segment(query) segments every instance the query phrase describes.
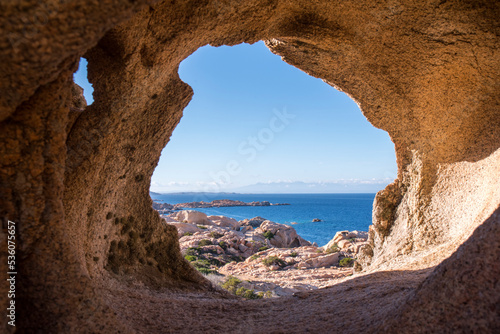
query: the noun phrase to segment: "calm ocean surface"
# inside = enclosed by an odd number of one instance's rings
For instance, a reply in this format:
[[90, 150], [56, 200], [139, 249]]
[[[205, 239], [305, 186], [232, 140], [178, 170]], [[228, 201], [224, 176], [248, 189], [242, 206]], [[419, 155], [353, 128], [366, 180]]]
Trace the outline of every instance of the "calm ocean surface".
[[[268, 201], [272, 203], [287, 203], [291, 205], [283, 206], [257, 207], [232, 207], [196, 209], [210, 215], [222, 215], [234, 218], [238, 220], [260, 216], [275, 222], [291, 225], [291, 221], [298, 223], [292, 225], [302, 237], [321, 246], [331, 240], [337, 231], [346, 230], [353, 230], [368, 231], [368, 227], [371, 223], [372, 206], [375, 194], [205, 194], [187, 193], [185, 194], [152, 194], [151, 197], [155, 200], [161, 200], [167, 203], [173, 204], [196, 201], [203, 201], [207, 202], [217, 199], [223, 199], [240, 200], [245, 202], [260, 201]], [[315, 218], [319, 218], [323, 222], [311, 222]]]

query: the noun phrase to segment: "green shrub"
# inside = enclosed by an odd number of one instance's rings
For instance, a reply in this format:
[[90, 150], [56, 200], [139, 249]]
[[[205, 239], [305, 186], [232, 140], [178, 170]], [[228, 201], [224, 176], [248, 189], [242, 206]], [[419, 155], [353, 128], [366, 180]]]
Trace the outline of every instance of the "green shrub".
[[198, 244], [200, 247], [205, 246], [212, 245], [212, 241], [208, 239], [204, 239], [200, 240]]
[[254, 260], [255, 260], [261, 256], [259, 255], [255, 255], [257, 254], [253, 255], [249, 258], [253, 261]]
[[237, 287], [243, 282], [237, 278], [233, 276], [228, 276], [227, 280], [222, 284], [222, 288], [223, 288], [231, 293], [236, 294]]
[[196, 267], [203, 267], [210, 268], [211, 265], [209, 261], [205, 259], [201, 258], [198, 258], [197, 260], [193, 262], [193, 265]]
[[247, 299], [258, 299], [263, 297], [258, 294], [255, 294], [254, 290], [250, 289], [247, 289], [243, 287], [241, 287], [237, 289], [235, 294], [238, 296], [240, 296]]
[[186, 250], [185, 255], [199, 256], [198, 255], [200, 254], [201, 250], [201, 248], [199, 247], [191, 247]]
[[203, 225], [197, 225], [198, 228], [203, 229], [207, 229], [207, 227]]
[[274, 234], [272, 232], [268, 231], [267, 231], [263, 233], [263, 236], [268, 239], [270, 240], [270, 239], [274, 238]]
[[348, 241], [352, 243], [356, 242], [356, 238], [351, 238], [347, 240], [350, 240]]
[[216, 232], [212, 231], [211, 233], [210, 231], [210, 236], [215, 239], [219, 239], [219, 238], [223, 237], [223, 234]]
[[277, 265], [281, 267], [285, 267], [287, 264], [286, 262], [276, 256], [270, 256], [268, 257], [261, 262], [266, 266]]
[[191, 236], [194, 235], [190, 232], [186, 232], [182, 235], [185, 236]]
[[231, 293], [244, 298], [249, 299], [258, 299], [263, 298], [266, 294], [270, 296], [271, 292], [269, 291], [265, 293], [263, 292], [255, 293], [254, 289], [247, 289], [243, 287], [239, 287], [242, 282], [241, 280], [233, 276], [228, 276], [225, 282], [220, 286], [226, 290]]
[[342, 267], [352, 267], [354, 263], [354, 259], [346, 257], [339, 261], [339, 266]]
[[218, 272], [215, 270], [205, 268], [201, 267], [202, 268], [196, 268], [199, 272], [205, 275], [214, 274]]
[[203, 249], [202, 253], [217, 254], [217, 249], [212, 248], [210, 249]]
[[198, 258], [196, 256], [190, 255], [186, 255], [185, 258], [187, 261], [192, 262], [197, 260]]
[[332, 246], [325, 250], [327, 251], [324, 251], [328, 254], [339, 252], [339, 248], [337, 243], [334, 243]]
[[260, 251], [264, 251], [270, 248], [267, 246], [263, 246], [258, 249], [259, 253]]
[[199, 271], [204, 274], [207, 274], [215, 272], [215, 271], [211, 269], [211, 265], [209, 261], [204, 259], [199, 259], [199, 258], [195, 261], [191, 262], [192, 265]]
[[224, 265], [224, 263], [223, 263], [219, 260], [217, 258], [211, 257], [212, 258], [208, 258], [209, 263], [218, 267], [220, 267]]
[[295, 252], [293, 252], [289, 255], [292, 257], [297, 257], [298, 255], [298, 253], [294, 251]]
[[237, 262], [243, 262], [245, 259], [241, 256], [230, 256], [231, 260]]
[[227, 243], [224, 241], [220, 241], [218, 245], [224, 250], [226, 250], [228, 247]]

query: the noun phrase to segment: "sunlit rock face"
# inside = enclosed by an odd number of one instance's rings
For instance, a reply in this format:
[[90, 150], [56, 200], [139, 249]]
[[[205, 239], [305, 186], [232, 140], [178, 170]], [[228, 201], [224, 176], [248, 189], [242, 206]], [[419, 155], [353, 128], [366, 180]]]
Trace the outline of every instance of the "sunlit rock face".
[[[18, 331], [75, 332], [182, 332], [231, 331], [344, 332], [413, 331], [493, 331], [498, 328], [499, 256], [500, 151], [498, 18], [500, 13], [495, 1], [428, 2], [244, 1], [80, 1], [45, 3], [31, 0], [0, 4], [0, 92], [0, 200], [3, 219], [17, 222], [18, 249], [17, 308]], [[178, 64], [201, 46], [251, 43], [264, 39], [271, 51], [282, 56], [283, 60], [351, 95], [371, 124], [388, 132], [395, 144], [399, 178], [376, 197], [369, 239], [357, 268], [365, 273], [330, 289], [256, 304], [232, 299], [211, 290], [205, 280], [181, 257], [175, 227], [164, 224], [151, 206], [149, 182], [160, 155], [193, 92], [177, 75]], [[89, 80], [94, 86], [94, 103], [86, 108], [71, 80], [81, 55], [88, 59]], [[7, 308], [7, 284], [0, 285], [0, 307]], [[0, 260], [3, 273], [8, 259], [2, 250]], [[351, 305], [348, 315], [343, 305]], [[2, 246], [7, 234], [1, 233]]]

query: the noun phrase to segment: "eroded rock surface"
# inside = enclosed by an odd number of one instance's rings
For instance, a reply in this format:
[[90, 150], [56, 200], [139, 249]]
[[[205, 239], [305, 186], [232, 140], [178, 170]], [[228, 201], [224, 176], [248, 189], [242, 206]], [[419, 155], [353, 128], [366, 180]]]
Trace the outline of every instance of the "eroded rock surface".
[[[29, 0], [2, 2], [0, 8], [0, 206], [2, 219], [18, 221], [19, 305], [18, 331], [91, 332], [173, 332], [234, 331], [333, 332], [375, 332], [391, 322], [385, 318], [388, 313], [409, 331], [420, 332], [447, 325], [457, 331], [494, 331], [500, 327], [498, 313], [491, 300], [498, 299], [498, 257], [499, 238], [490, 238], [481, 231], [497, 232], [500, 197], [500, 118], [498, 113], [500, 56], [498, 39], [500, 10], [496, 1], [398, 1], [394, 2], [280, 1], [98, 1], [45, 2]], [[178, 64], [200, 46], [251, 43], [264, 39], [271, 51], [282, 56], [283, 60], [351, 95], [371, 124], [388, 132], [395, 145], [398, 165], [398, 180], [377, 196], [372, 226], [361, 269], [365, 273], [335, 287], [286, 300], [244, 303], [210, 292], [205, 280], [185, 262], [180, 253], [176, 229], [162, 223], [149, 198], [149, 181], [162, 151], [192, 95], [192, 89], [177, 77]], [[94, 103], [86, 108], [73, 88], [72, 76], [81, 55], [88, 59], [88, 77], [94, 88]], [[7, 308], [6, 285], [0, 285], [0, 307]], [[0, 252], [1, 272], [6, 273], [6, 252]], [[466, 322], [472, 313], [480, 315], [481, 321]], [[285, 320], [271, 329], [276, 318]], [[436, 271], [421, 283], [435, 265]], [[252, 322], [256, 314], [262, 322]], [[4, 246], [6, 234], [0, 234]], [[482, 270], [472, 267], [477, 262]]]

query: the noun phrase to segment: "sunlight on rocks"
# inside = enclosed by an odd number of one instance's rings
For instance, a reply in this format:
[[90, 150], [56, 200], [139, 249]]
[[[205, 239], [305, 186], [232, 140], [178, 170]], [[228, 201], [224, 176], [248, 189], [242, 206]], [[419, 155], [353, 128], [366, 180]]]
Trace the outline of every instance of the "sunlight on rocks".
[[[342, 279], [353, 274], [353, 266], [362, 246], [367, 244], [368, 233], [357, 231], [338, 231], [328, 244], [321, 247], [302, 238], [292, 226], [273, 222], [261, 217], [256, 217], [239, 221], [225, 216], [208, 216], [204, 213], [192, 210], [181, 210], [162, 216], [166, 224], [177, 227], [181, 251], [187, 261], [203, 274], [216, 286], [222, 287], [235, 294], [248, 299], [287, 296], [302, 291], [313, 290], [330, 286]], [[168, 205], [155, 203], [156, 207], [165, 209]]]

